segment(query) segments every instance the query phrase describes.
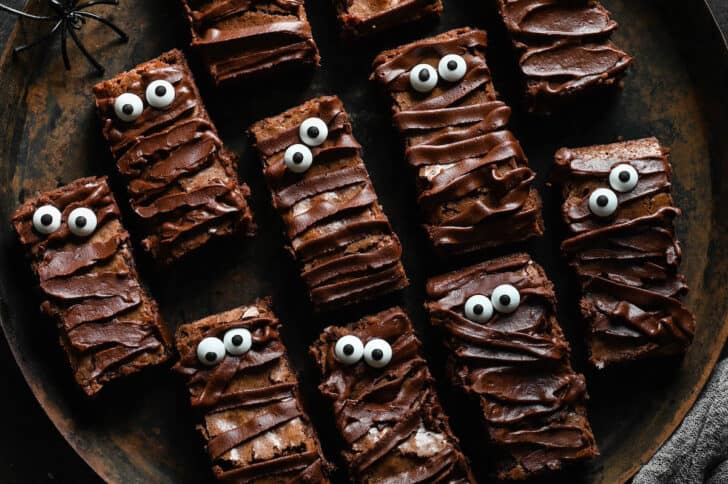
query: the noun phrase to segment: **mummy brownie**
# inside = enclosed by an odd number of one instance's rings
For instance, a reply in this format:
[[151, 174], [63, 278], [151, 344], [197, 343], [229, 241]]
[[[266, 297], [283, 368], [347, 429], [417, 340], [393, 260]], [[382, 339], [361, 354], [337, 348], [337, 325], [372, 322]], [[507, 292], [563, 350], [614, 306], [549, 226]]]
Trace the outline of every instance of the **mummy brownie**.
[[262, 159], [266, 181], [272, 194], [273, 205], [282, 217], [291, 252], [298, 262], [303, 280], [307, 284], [311, 300], [317, 310], [330, 309], [372, 298], [406, 287], [408, 283], [401, 261], [401, 245], [379, 203], [360, 153], [360, 146], [352, 134], [352, 128], [341, 101], [336, 97], [320, 97], [253, 125], [250, 131], [255, 140], [255, 147]]
[[246, 200], [249, 194], [249, 188], [237, 180], [235, 155], [225, 149], [204, 107], [191, 73], [181, 52], [174, 50], [94, 87], [97, 110], [102, 122], [104, 135], [116, 160], [118, 170], [125, 178], [132, 208], [145, 231], [142, 246], [160, 263], [169, 263], [202, 246], [212, 239], [236, 233], [253, 233], [252, 215]]
[[586, 333], [592, 363], [600, 368], [611, 364], [650, 357], [679, 354], [684, 352], [692, 340], [695, 328], [694, 317], [679, 300], [688, 291], [684, 277], [678, 273], [681, 250], [675, 234], [674, 220], [680, 213], [671, 196], [671, 169], [665, 148], [654, 137], [639, 140], [575, 149], [564, 148], [556, 152], [553, 179], [561, 188], [564, 201], [561, 212], [571, 236], [562, 243], [562, 252], [578, 276], [582, 291], [580, 306], [582, 315], [587, 324]]
[[422, 482], [475, 482], [466, 459], [460, 450], [458, 439], [453, 435], [434, 389], [432, 378], [420, 350], [421, 345], [406, 314], [400, 308], [392, 308], [344, 327], [328, 327], [310, 349], [324, 379], [318, 389], [332, 402], [337, 427], [345, 444], [344, 455], [352, 482], [395, 482], [399, 483]]
[[121, 223], [118, 208], [105, 178], [83, 178], [57, 189], [51, 190], [25, 202], [12, 216], [12, 223], [20, 241], [27, 251], [44, 299], [41, 309], [56, 321], [60, 336], [60, 340], [78, 384], [87, 395], [94, 397], [108, 382], [169, 360], [170, 339], [155, 302], [141, 285], [131, 250], [128, 233]]
[[375, 59], [373, 78], [388, 92], [393, 102], [394, 121], [405, 141], [405, 158], [415, 176], [418, 190], [418, 201], [424, 220], [424, 227], [434, 248], [443, 254], [464, 253], [513, 243], [544, 234], [540, 197], [531, 185], [535, 177], [517, 140], [507, 127], [512, 110], [497, 98], [485, 60], [486, 32], [462, 28], [384, 52]]
[[552, 285], [541, 268], [524, 253], [492, 260], [431, 279], [427, 285], [427, 307], [432, 325], [441, 328], [448, 354], [448, 368], [453, 385], [465, 391], [479, 402], [482, 412], [482, 418], [497, 454], [496, 459], [499, 480], [523, 479], [560, 468], [565, 464], [590, 458], [598, 454], [594, 437], [586, 417], [585, 402], [587, 397], [584, 376], [574, 373], [569, 362], [569, 346], [556, 319], [556, 300]]
[[213, 465], [213, 472], [218, 479], [225, 482], [268, 483], [327, 483], [331, 467], [323, 456], [317, 436], [299, 400], [297, 378], [288, 361], [286, 352], [279, 335], [280, 322], [271, 311], [267, 300], [259, 300], [255, 304], [241, 307], [180, 326], [176, 334], [176, 344], [181, 358], [174, 368], [186, 378], [192, 406], [201, 413], [201, 422], [198, 427]]

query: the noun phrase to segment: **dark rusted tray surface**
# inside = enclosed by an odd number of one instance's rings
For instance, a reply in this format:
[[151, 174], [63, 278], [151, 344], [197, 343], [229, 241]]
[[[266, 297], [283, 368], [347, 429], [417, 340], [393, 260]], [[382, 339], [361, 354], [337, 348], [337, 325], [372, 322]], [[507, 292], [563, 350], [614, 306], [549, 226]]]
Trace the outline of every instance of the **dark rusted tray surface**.
[[[728, 277], [728, 176], [728, 107], [725, 88], [728, 83], [728, 53], [707, 7], [702, 2], [604, 0], [621, 24], [614, 40], [637, 58], [622, 94], [603, 104], [582, 106], [579, 111], [548, 120], [528, 117], [516, 109], [514, 129], [538, 173], [545, 200], [547, 236], [526, 246], [556, 282], [560, 303], [560, 319], [573, 346], [576, 368], [586, 372], [591, 396], [590, 415], [603, 456], [569, 473], [570, 482], [614, 482], [629, 477], [673, 431], [696, 398], [719, 355], [727, 333]], [[447, 387], [443, 372], [443, 353], [423, 317], [423, 280], [444, 267], [431, 257], [418, 228], [413, 189], [403, 165], [400, 145], [390, 123], [387, 103], [367, 79], [372, 58], [382, 48], [461, 25], [484, 27], [490, 32], [489, 61], [504, 99], [515, 105], [513, 72], [503, 35], [490, 13], [464, 0], [448, 0], [442, 21], [402, 31], [354, 49], [338, 43], [330, 1], [307, 1], [315, 35], [322, 51], [323, 67], [313, 74], [288, 73], [267, 81], [214, 91], [205, 80], [204, 71], [193, 63], [208, 107], [229, 146], [241, 154], [240, 175], [251, 184], [260, 236], [251, 241], [231, 240], [214, 246], [168, 270], [155, 272], [143, 258], [141, 267], [171, 326], [272, 294], [295, 365], [300, 371], [303, 392], [330, 457], [339, 454], [330, 419], [315, 389], [317, 379], [305, 350], [325, 323], [352, 320], [364, 312], [400, 302], [409, 310], [423, 339], [447, 409], [481, 477], [488, 471], [488, 452], [474, 423], [476, 410]], [[554, 151], [559, 147], [584, 145], [653, 135], [672, 148], [675, 196], [685, 215], [677, 223], [685, 254], [683, 268], [692, 290], [687, 303], [697, 314], [698, 328], [694, 344], [683, 361], [644, 365], [636, 369], [596, 373], [585, 368], [576, 310], [576, 289], [558, 253], [559, 230], [556, 202], [545, 183]], [[249, 124], [318, 94], [340, 94], [350, 114], [374, 183], [405, 248], [405, 264], [413, 284], [404, 294], [325, 318], [312, 317], [292, 262], [283, 254], [278, 220], [270, 207], [258, 164], [243, 133]], [[86, 401], [77, 391], [58, 347], [52, 324], [39, 314], [34, 282], [7, 223], [1, 223], [0, 282], [2, 293], [2, 326], [19, 365], [42, 407], [71, 445], [105, 480], [129, 482], [203, 482], [211, 478], [181, 382], [164, 367], [111, 387], [95, 402]], [[41, 48], [13, 60], [9, 47], [40, 34], [40, 24], [25, 21], [16, 28], [0, 61], [0, 194], [1, 220], [6, 221], [19, 202], [34, 192], [89, 174], [113, 174], [113, 166], [95, 118], [90, 88], [98, 80], [72, 48], [73, 72], [65, 72], [55, 48]], [[169, 49], [187, 44], [187, 32], [174, 2], [125, 0], [112, 16], [131, 36], [131, 43], [117, 46], [111, 33], [89, 23], [82, 33], [112, 75]], [[31, 10], [45, 2], [32, 0]]]

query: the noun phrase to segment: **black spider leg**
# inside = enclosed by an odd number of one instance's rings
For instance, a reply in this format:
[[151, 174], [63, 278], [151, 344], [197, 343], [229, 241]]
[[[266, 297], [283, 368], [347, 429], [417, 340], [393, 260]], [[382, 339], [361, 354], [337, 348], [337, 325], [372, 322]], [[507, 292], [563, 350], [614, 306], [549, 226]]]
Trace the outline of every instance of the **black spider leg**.
[[58, 17], [52, 16], [42, 16], [28, 13], [8, 6], [0, 3], [0, 9], [15, 15], [34, 20], [58, 20]]
[[95, 20], [103, 24], [114, 31], [120, 38], [124, 42], [128, 42], [129, 38], [127, 34], [112, 22], [107, 19], [95, 14], [89, 12], [81, 11], [76, 11], [75, 15]]
[[35, 46], [47, 40], [56, 35], [59, 29], [64, 23], [65, 19], [60, 19], [53, 27], [49, 33], [42, 36], [37, 39], [26, 44], [20, 46], [14, 47], [13, 52], [18, 53], [25, 50]]

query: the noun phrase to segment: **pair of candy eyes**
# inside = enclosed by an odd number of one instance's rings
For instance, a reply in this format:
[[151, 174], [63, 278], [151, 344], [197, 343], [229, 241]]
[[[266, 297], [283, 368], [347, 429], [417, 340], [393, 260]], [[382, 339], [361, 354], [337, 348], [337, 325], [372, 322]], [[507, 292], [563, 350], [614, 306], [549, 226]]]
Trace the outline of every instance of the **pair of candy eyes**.
[[[150, 83], [146, 88], [145, 95], [148, 104], [154, 108], [159, 109], [164, 109], [168, 107], [173, 103], [176, 96], [174, 87], [170, 82], [163, 80], [157, 80]], [[143, 112], [144, 106], [141, 98], [135, 94], [131, 93], [124, 93], [116, 98], [114, 104], [115, 115], [124, 122], [131, 122], [137, 119]]]
[[353, 335], [347, 335], [340, 338], [336, 343], [334, 349], [335, 358], [340, 362], [347, 365], [352, 365], [357, 363], [363, 358], [366, 364], [374, 368], [381, 368], [387, 365], [391, 361], [392, 355], [392, 349], [388, 342], [379, 338], [375, 338], [369, 341], [364, 345], [360, 339]]
[[467, 71], [467, 65], [463, 57], [456, 54], [448, 54], [440, 59], [437, 70], [429, 64], [418, 64], [411, 70], [409, 78], [411, 87], [416, 91], [422, 93], [426, 93], [432, 91], [438, 83], [438, 79], [441, 78], [449, 82], [456, 82], [462, 79], [465, 75]]
[[226, 353], [237, 356], [244, 354], [249, 351], [252, 346], [252, 336], [249, 330], [242, 328], [227, 330], [222, 340], [216, 337], [205, 337], [198, 345], [196, 351], [198, 359], [204, 366], [213, 366], [221, 362], [224, 358]]
[[314, 147], [319, 146], [324, 143], [328, 136], [328, 126], [323, 120], [317, 117], [313, 117], [305, 119], [299, 127], [299, 137], [302, 142], [289, 146], [285, 152], [284, 157], [284, 163], [289, 170], [295, 173], [302, 173], [308, 170], [312, 164], [313, 160], [313, 154], [309, 147]]
[[484, 295], [477, 294], [468, 298], [465, 304], [464, 309], [465, 316], [470, 320], [480, 323], [484, 323], [491, 319], [495, 310], [501, 313], [507, 314], [516, 311], [520, 304], [520, 294], [516, 287], [509, 284], [504, 284], [496, 287], [493, 291], [490, 298]]
[[[35, 230], [41, 234], [48, 235], [56, 231], [61, 227], [62, 219], [62, 214], [57, 208], [51, 205], [44, 205], [35, 210], [32, 219], [32, 223]], [[97, 226], [97, 217], [93, 211], [84, 207], [79, 207], [72, 210], [68, 217], [68, 225], [69, 229], [74, 235], [87, 237], [93, 233]]]
[[609, 183], [612, 189], [606, 188], [598, 188], [591, 193], [588, 202], [590, 211], [595, 215], [599, 217], [607, 217], [613, 214], [618, 208], [618, 200], [616, 192], [624, 193], [633, 190], [639, 181], [639, 176], [635, 168], [628, 164], [622, 164], [615, 167], [610, 171], [609, 178]]

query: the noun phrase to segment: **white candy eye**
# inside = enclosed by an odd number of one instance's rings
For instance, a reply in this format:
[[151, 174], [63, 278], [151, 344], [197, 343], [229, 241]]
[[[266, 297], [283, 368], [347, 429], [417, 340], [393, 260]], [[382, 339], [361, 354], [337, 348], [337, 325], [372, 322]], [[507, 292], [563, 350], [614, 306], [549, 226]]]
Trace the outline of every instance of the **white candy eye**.
[[44, 205], [35, 210], [32, 219], [32, 223], [35, 230], [40, 233], [47, 235], [52, 233], [59, 229], [61, 225], [61, 213], [58, 209], [51, 205]]
[[485, 323], [493, 316], [493, 305], [487, 297], [483, 295], [474, 295], [467, 299], [464, 308], [465, 317], [470, 320], [479, 323]]
[[438, 72], [440, 77], [449, 82], [455, 82], [461, 80], [465, 75], [467, 71], [467, 66], [465, 60], [461, 56], [454, 54], [448, 54], [441, 59], [438, 65]]
[[302, 144], [295, 144], [288, 147], [284, 155], [284, 163], [288, 169], [295, 173], [302, 173], [308, 170], [312, 164], [313, 158], [311, 150], [306, 146]]
[[366, 363], [370, 366], [376, 368], [381, 368], [387, 365], [391, 361], [392, 355], [392, 349], [388, 342], [382, 339], [375, 338], [369, 341], [364, 348], [364, 358]]
[[600, 217], [607, 217], [613, 214], [618, 209], [618, 200], [614, 191], [606, 188], [600, 188], [593, 191], [590, 196], [588, 202], [590, 211]]
[[303, 121], [299, 128], [299, 138], [307, 145], [313, 147], [323, 144], [328, 135], [328, 128], [325, 122], [321, 118], [313, 117]]
[[520, 303], [520, 293], [515, 287], [509, 284], [504, 284], [496, 287], [493, 291], [491, 297], [491, 301], [494, 308], [501, 313], [512, 313], [517, 309]]
[[357, 363], [362, 357], [364, 353], [364, 345], [358, 337], [351, 335], [347, 335], [340, 338], [336, 343], [334, 350], [335, 358], [342, 363], [349, 365]]
[[437, 72], [433, 67], [428, 64], [418, 64], [410, 71], [410, 75], [409, 77], [412, 88], [418, 92], [425, 93], [432, 91], [437, 84], [438, 80]]
[[225, 356], [225, 345], [219, 338], [213, 337], [206, 337], [197, 345], [197, 356], [199, 361], [206, 366], [212, 366], [218, 364]]
[[612, 169], [609, 176], [609, 182], [612, 189], [618, 192], [628, 192], [634, 189], [638, 182], [639, 176], [635, 168], [628, 164], [620, 164], [613, 168]]
[[249, 330], [244, 328], [230, 329], [225, 334], [223, 340], [226, 351], [233, 355], [240, 355], [249, 351], [252, 345], [252, 336]]
[[137, 95], [130, 93], [124, 93], [116, 98], [114, 105], [116, 116], [123, 121], [128, 122], [136, 120], [143, 112], [143, 102]]
[[97, 218], [94, 212], [89, 209], [84, 207], [73, 209], [68, 218], [68, 227], [73, 234], [79, 236], [87, 236], [93, 233], [97, 226]]
[[170, 82], [163, 80], [155, 80], [148, 85], [146, 91], [146, 99], [150, 106], [159, 109], [165, 108], [172, 104], [175, 98], [175, 92], [174, 87]]

